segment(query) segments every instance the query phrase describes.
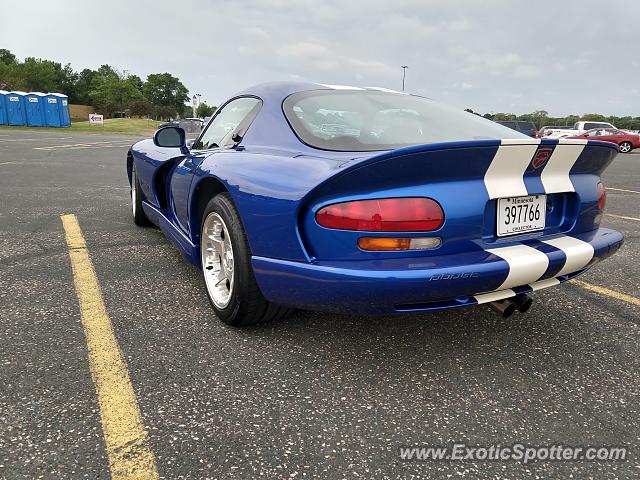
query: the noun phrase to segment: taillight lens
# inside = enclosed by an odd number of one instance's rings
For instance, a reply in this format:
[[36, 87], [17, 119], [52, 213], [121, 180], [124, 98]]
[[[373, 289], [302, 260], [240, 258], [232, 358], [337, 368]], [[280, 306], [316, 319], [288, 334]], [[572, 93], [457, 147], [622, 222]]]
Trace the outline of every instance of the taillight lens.
[[607, 195], [606, 190], [602, 183], [601, 182], [597, 184], [598, 194], [598, 207], [601, 211], [605, 208]]
[[430, 231], [438, 230], [444, 224], [444, 214], [442, 208], [435, 200], [428, 198], [389, 198], [385, 199], [361, 200], [334, 204], [321, 208], [316, 215], [316, 221], [322, 226], [333, 229], [363, 231], [393, 232]]

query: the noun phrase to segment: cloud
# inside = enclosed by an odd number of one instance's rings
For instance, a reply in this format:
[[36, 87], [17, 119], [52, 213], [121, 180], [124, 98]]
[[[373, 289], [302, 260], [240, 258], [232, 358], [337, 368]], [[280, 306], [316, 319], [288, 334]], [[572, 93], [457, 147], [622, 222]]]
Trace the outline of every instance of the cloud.
[[[208, 102], [216, 105], [246, 86], [264, 81], [302, 79], [324, 83], [374, 85], [397, 89], [402, 85], [402, 65], [407, 65], [406, 90], [482, 112], [511, 110], [518, 114], [543, 109], [557, 115], [593, 111], [623, 115], [640, 115], [638, 102], [619, 102], [617, 93], [639, 89], [640, 61], [629, 55], [637, 41], [637, 22], [621, 21], [620, 12], [637, 12], [635, 0], [618, 0], [614, 9], [575, 8], [573, 2], [554, 3], [552, 13], [534, 3], [487, 0], [478, 3], [461, 0], [369, 0], [365, 2], [345, 2], [341, 0], [245, 0], [209, 2], [182, 0], [179, 7], [167, 0], [88, 2], [81, 0], [65, 0], [65, 9], [47, 0], [13, 3], [12, 12], [17, 18], [29, 18], [31, 35], [25, 36], [20, 22], [5, 22], [2, 26], [0, 44], [22, 58], [26, 56], [46, 57], [64, 63], [71, 62], [76, 69], [95, 68], [106, 63], [144, 77], [150, 73], [169, 71], [178, 76], [192, 91], [202, 93]], [[71, 42], [65, 29], [50, 29], [51, 24], [96, 25], [94, 31], [109, 42], [81, 41]]]

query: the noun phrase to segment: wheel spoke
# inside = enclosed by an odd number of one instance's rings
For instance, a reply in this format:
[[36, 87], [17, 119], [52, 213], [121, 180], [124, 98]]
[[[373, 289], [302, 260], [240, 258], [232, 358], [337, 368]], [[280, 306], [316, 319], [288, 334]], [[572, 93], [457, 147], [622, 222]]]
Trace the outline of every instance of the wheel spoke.
[[201, 247], [201, 262], [203, 266], [205, 281], [210, 298], [216, 307], [225, 308], [229, 303], [233, 290], [233, 276], [234, 263], [233, 248], [228, 230], [221, 216], [216, 213], [209, 213], [203, 223], [203, 239]]

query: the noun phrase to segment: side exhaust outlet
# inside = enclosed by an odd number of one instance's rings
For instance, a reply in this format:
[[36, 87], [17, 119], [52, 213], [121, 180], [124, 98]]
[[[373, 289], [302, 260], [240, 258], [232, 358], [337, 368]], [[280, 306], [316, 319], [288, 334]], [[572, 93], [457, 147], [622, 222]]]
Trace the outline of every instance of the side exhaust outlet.
[[513, 300], [515, 304], [517, 309], [520, 313], [524, 313], [528, 311], [532, 306], [533, 300], [529, 295], [525, 294], [517, 295]]
[[508, 318], [515, 313], [516, 309], [516, 305], [513, 301], [509, 299], [501, 300], [488, 303], [490, 307], [503, 318]]

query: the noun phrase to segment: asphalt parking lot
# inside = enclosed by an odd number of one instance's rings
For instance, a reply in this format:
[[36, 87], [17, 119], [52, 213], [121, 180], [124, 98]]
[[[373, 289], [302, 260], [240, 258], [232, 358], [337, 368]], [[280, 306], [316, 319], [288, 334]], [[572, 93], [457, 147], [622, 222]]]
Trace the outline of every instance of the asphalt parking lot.
[[[338, 316], [299, 311], [286, 319], [268, 325], [240, 330], [224, 326], [212, 313], [199, 275], [157, 229], [135, 227], [131, 219], [128, 185], [124, 166], [127, 147], [135, 138], [0, 130], [0, 429], [0, 478], [109, 478], [110, 473], [95, 386], [88, 366], [88, 353], [61, 215], [74, 214], [78, 219], [120, 349], [125, 360], [160, 478], [378, 478], [638, 478], [640, 469], [640, 152], [618, 156], [603, 178], [609, 190], [605, 225], [623, 232], [626, 242], [620, 253], [583, 275], [580, 281], [537, 293], [532, 311], [503, 321], [486, 307], [445, 312], [379, 317]], [[409, 462], [400, 460], [399, 446], [450, 444], [457, 441], [473, 445], [507, 444], [622, 445], [631, 449], [625, 462], [557, 462], [453, 461]]]

